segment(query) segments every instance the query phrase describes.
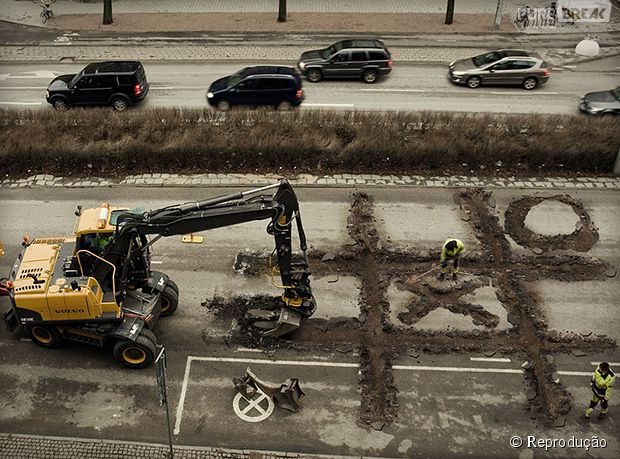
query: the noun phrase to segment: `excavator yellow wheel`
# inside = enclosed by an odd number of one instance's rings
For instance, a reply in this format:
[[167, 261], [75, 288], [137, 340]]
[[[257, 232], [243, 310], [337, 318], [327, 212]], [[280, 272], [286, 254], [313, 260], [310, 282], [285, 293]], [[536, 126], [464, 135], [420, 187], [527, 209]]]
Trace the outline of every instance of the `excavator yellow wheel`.
[[156, 346], [150, 339], [143, 335], [136, 337], [136, 341], [126, 340], [122, 340], [117, 342], [114, 348], [114, 357], [117, 362], [129, 368], [139, 369], [147, 367], [151, 365], [155, 358], [156, 350]]
[[35, 343], [43, 347], [50, 348], [55, 348], [61, 345], [62, 340], [62, 336], [56, 327], [39, 325], [35, 325], [27, 327], [26, 331], [30, 339]]

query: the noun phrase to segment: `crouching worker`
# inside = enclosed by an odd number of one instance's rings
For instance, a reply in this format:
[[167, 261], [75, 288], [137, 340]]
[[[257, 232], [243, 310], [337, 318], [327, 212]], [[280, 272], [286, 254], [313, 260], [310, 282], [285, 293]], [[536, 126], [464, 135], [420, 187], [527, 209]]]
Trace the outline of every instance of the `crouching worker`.
[[465, 246], [459, 239], [447, 239], [443, 245], [440, 257], [441, 271], [439, 278], [440, 281], [444, 280], [445, 276], [448, 272], [448, 265], [449, 261], [453, 261], [452, 278], [453, 280], [457, 280], [457, 274], [459, 270], [459, 258], [465, 251]]

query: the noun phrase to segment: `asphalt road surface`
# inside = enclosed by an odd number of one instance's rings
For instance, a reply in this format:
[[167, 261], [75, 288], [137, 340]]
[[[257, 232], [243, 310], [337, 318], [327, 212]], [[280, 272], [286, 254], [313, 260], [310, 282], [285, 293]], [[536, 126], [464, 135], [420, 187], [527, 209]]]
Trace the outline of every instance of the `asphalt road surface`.
[[[572, 69], [554, 70], [548, 83], [532, 91], [527, 91], [519, 87], [484, 87], [474, 90], [454, 85], [447, 80], [445, 66], [416, 65], [397, 65], [391, 74], [371, 86], [360, 81], [325, 81], [315, 84], [304, 82], [306, 97], [301, 109], [360, 110], [386, 110], [405, 111], [428, 110], [471, 112], [510, 113], [576, 114], [578, 98], [588, 92], [612, 89], [620, 84], [620, 75], [616, 66], [604, 60], [598, 72], [595, 64], [588, 64], [582, 72], [579, 67]], [[220, 77], [228, 75], [251, 63], [236, 63], [200, 63], [149, 64], [145, 66], [151, 89], [145, 101], [138, 109], [153, 107], [206, 107], [206, 93], [210, 83]], [[0, 106], [51, 109], [45, 101], [45, 91], [48, 83], [58, 74], [75, 73], [82, 68], [83, 64], [16, 64], [2, 66], [0, 70]]]
[[[590, 397], [589, 378], [597, 362], [608, 359], [614, 369], [620, 368], [618, 349], [591, 350], [585, 353], [557, 352], [547, 358], [556, 364], [559, 378], [575, 401], [563, 427], [550, 427], [526, 410], [531, 391], [520, 366], [527, 357], [524, 352], [431, 352], [416, 350], [402, 353], [390, 363], [397, 392], [396, 420], [367, 427], [359, 420], [365, 397], [360, 391], [360, 355], [357, 347], [323, 345], [295, 350], [286, 345], [270, 350], [245, 348], [230, 341], [231, 325], [200, 304], [218, 295], [226, 300], [236, 295], [277, 294], [267, 276], [248, 277], [232, 271], [234, 257], [241, 251], [270, 252], [274, 241], [265, 232], [266, 222], [256, 222], [206, 232], [204, 244], [182, 244], [179, 237], [165, 238], [154, 245], [155, 268], [167, 272], [180, 286], [181, 299], [178, 313], [159, 322], [155, 331], [167, 350], [169, 392], [175, 443], [180, 444], [341, 455], [392, 457], [586, 457], [619, 457], [618, 397], [612, 397], [609, 419], [586, 422], [580, 418]], [[110, 351], [69, 344], [54, 350], [43, 349], [2, 329], [0, 336], [0, 431], [6, 432], [166, 443], [165, 412], [159, 407], [154, 368], [134, 372], [115, 366]], [[32, 237], [68, 235], [72, 229], [75, 205], [97, 206], [103, 201], [148, 209], [228, 193], [227, 189], [109, 189], [40, 189], [0, 190], [0, 234], [7, 254], [0, 258], [0, 273], [9, 273], [24, 231]], [[474, 226], [463, 219], [452, 189], [377, 188], [362, 190], [374, 198], [374, 219], [381, 242], [387, 248], [436, 252], [446, 237], [458, 235], [474, 254], [491, 241], [479, 239]], [[526, 283], [552, 330], [588, 335], [592, 332], [620, 340], [620, 319], [617, 309], [620, 286], [618, 278], [561, 281], [562, 272], [574, 269], [567, 265], [549, 279], [543, 275]], [[353, 245], [347, 221], [352, 204], [351, 189], [297, 189], [310, 249], [337, 253]], [[264, 422], [245, 422], [234, 413], [232, 377], [241, 376], [248, 365], [263, 379], [279, 383], [290, 377], [298, 377], [306, 394], [300, 413], [289, 413], [278, 408]], [[570, 191], [571, 196], [581, 200], [600, 236], [591, 249], [574, 255], [620, 266], [620, 200], [617, 191]], [[308, 323], [336, 323], [359, 317], [364, 280], [351, 275], [328, 273], [320, 265], [312, 280], [319, 310]], [[528, 228], [545, 235], [569, 234], [579, 218], [570, 207], [551, 199], [532, 209], [526, 220]], [[421, 319], [414, 328], [448, 333], [485, 330], [469, 316], [438, 308]], [[497, 316], [496, 331], [512, 327], [491, 282], [471, 293], [466, 300]], [[509, 442], [512, 437], [543, 439], [604, 439], [605, 448], [512, 447]], [[407, 328], [401, 320], [409, 293], [392, 282], [387, 289], [390, 323]], [[532, 191], [493, 191], [501, 224], [508, 204]], [[513, 254], [532, 258], [538, 276], [548, 258], [537, 259], [530, 249], [510, 241]], [[0, 312], [8, 308], [7, 298], [0, 298]], [[473, 261], [463, 260], [463, 270], [471, 269]], [[536, 196], [552, 196], [553, 192], [536, 192]]]

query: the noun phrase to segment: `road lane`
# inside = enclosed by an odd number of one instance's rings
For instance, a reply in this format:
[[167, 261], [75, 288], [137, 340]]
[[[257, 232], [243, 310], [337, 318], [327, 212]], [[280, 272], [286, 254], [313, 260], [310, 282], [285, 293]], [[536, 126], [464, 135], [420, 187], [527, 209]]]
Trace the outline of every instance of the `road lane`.
[[[374, 85], [367, 85], [360, 81], [324, 81], [315, 85], [304, 80], [306, 99], [301, 108], [318, 109], [394, 110], [399, 111], [424, 110], [439, 110], [471, 112], [554, 113], [577, 114], [577, 99], [587, 92], [609, 89], [620, 85], [620, 73], [611, 71], [597, 72], [577, 72], [570, 70], [554, 70], [548, 83], [532, 91], [526, 91], [516, 87], [483, 87], [476, 90], [454, 85], [447, 80], [445, 66], [421, 65], [398, 65], [391, 74]], [[139, 108], [184, 106], [197, 108], [206, 106], [206, 92], [210, 83], [216, 79], [229, 74], [250, 63], [236, 63], [176, 64], [146, 64], [146, 72], [151, 85], [150, 94]], [[84, 64], [28, 64], [3, 66], [0, 76], [0, 105], [50, 108], [44, 101], [46, 86], [54, 75], [77, 72]]]

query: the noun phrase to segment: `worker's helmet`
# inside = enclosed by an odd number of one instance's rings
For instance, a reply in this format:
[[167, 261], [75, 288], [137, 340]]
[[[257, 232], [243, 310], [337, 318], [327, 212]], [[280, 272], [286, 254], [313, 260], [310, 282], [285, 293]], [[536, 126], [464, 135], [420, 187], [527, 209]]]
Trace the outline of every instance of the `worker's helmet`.
[[610, 371], [610, 366], [608, 362], [602, 362], [601, 364], [600, 362], [599, 368], [600, 368], [602, 372], [607, 373]]
[[446, 245], [446, 249], [449, 251], [453, 251], [457, 248], [457, 244], [456, 240], [450, 240]]

